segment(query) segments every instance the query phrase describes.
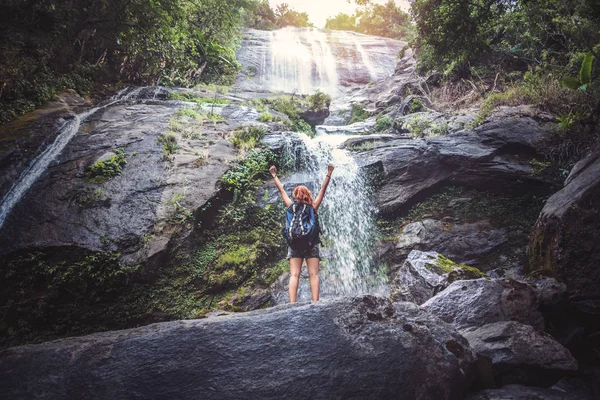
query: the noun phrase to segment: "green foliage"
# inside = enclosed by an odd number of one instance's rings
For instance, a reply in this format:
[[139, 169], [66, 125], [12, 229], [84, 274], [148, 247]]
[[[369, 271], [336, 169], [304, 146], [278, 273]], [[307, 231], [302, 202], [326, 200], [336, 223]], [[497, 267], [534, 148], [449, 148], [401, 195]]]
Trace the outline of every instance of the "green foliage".
[[193, 94], [189, 93], [172, 92], [167, 95], [167, 99], [170, 100], [193, 102], [197, 103], [198, 105], [207, 104], [220, 104], [218, 105], [230, 104], [229, 100], [225, 99], [210, 97], [211, 98], [205, 97], [197, 97]]
[[361, 122], [367, 119], [370, 115], [370, 113], [366, 110], [365, 109], [363, 105], [359, 103], [352, 103], [351, 106], [351, 115], [348, 124], [352, 124], [357, 122]]
[[584, 57], [580, 70], [578, 78], [568, 76], [564, 78], [561, 82], [564, 86], [572, 90], [579, 90], [583, 92], [586, 92], [590, 86], [592, 81], [592, 69], [594, 57], [592, 53], [587, 53]]
[[312, 95], [309, 95], [306, 99], [308, 106], [309, 110], [314, 111], [318, 111], [328, 109], [331, 103], [331, 96], [318, 90], [317, 92]]
[[374, 132], [380, 132], [388, 130], [392, 125], [393, 121], [392, 118], [386, 115], [381, 115], [377, 117], [376, 122], [373, 128]]
[[373, 150], [375, 147], [373, 141], [366, 141], [354, 144], [353, 144], [346, 146], [347, 149], [351, 151], [357, 151], [357, 152]]
[[163, 151], [165, 156], [169, 157], [177, 150], [178, 146], [178, 142], [177, 135], [171, 131], [166, 134], [160, 134], [157, 139], [162, 146]]
[[277, 17], [273, 9], [271, 8], [268, 0], [250, 0], [243, 11], [244, 26], [248, 28], [263, 30], [273, 30], [278, 28], [277, 21]]
[[361, 6], [354, 15], [349, 15], [342, 13], [327, 19], [325, 29], [354, 31], [366, 34], [386, 37], [398, 39], [410, 40], [414, 35], [414, 28], [410, 21], [410, 16], [399, 7], [397, 7], [393, 0], [388, 0], [384, 5], [380, 4], [368, 2], [358, 2]]
[[292, 129], [295, 132], [304, 133], [313, 138], [314, 134], [312, 127], [305, 121], [301, 119], [298, 119], [294, 121], [293, 120]]
[[343, 13], [339, 13], [334, 17], [330, 17], [326, 19], [325, 29], [353, 31], [357, 31], [358, 29], [356, 22], [356, 18], [354, 15], [350, 15]]
[[273, 115], [267, 111], [263, 112], [262, 112], [259, 117], [259, 121], [265, 123], [269, 123], [273, 121]]
[[413, 113], [420, 112], [425, 110], [425, 105], [423, 100], [419, 98], [413, 98], [408, 105], [409, 113]]
[[426, 267], [428, 267], [435, 272], [442, 274], [449, 274], [448, 279], [449, 283], [459, 279], [461, 280], [470, 279], [487, 278], [487, 275], [476, 268], [463, 264], [458, 264], [446, 257], [440, 254], [436, 258], [433, 263], [426, 263]]
[[118, 149], [114, 151], [115, 155], [104, 161], [98, 161], [88, 167], [83, 177], [89, 182], [98, 184], [103, 183], [122, 173], [123, 167], [127, 164], [125, 151], [122, 149]]
[[[403, 129], [408, 130], [410, 135], [414, 138], [422, 138], [426, 136], [434, 136], [435, 128], [434, 129], [435, 124], [425, 117], [416, 113], [415, 115], [405, 119], [402, 125]], [[431, 132], [433, 127], [434, 132]]]
[[309, 20], [309, 15], [305, 12], [300, 12], [296, 11], [292, 8], [286, 3], [282, 3], [276, 6], [275, 15], [277, 19], [277, 27], [283, 28], [288, 26], [301, 27], [312, 27], [313, 25]]
[[226, 188], [232, 191], [236, 190], [241, 191], [246, 189], [257, 182], [258, 180], [267, 176], [269, 167], [275, 163], [277, 158], [273, 152], [266, 150], [255, 149], [248, 152], [245, 157], [230, 170], [222, 176], [222, 181]]
[[120, 253], [97, 252], [78, 255], [75, 260], [64, 253], [52, 254], [45, 252], [28, 252], [0, 262], [0, 273], [3, 283], [0, 298], [4, 307], [0, 322], [0, 347], [34, 340], [38, 341], [58, 335], [77, 334], [88, 332], [92, 323], [99, 323], [99, 317], [103, 311], [103, 305], [121, 293], [138, 271], [139, 265], [126, 266], [120, 264]]
[[234, 134], [233, 143], [235, 147], [244, 150], [249, 150], [255, 148], [262, 137], [267, 133], [267, 129], [262, 126], [256, 125], [252, 125], [248, 126], [243, 126], [237, 129]]
[[85, 94], [93, 89], [95, 83], [114, 83], [122, 81], [138, 84], [155, 84], [184, 86], [193, 85], [201, 81], [233, 81], [239, 69], [235, 54], [243, 7], [247, 5], [247, 0], [204, 0], [200, 2], [194, 0], [134, 1], [118, 0], [65, 2], [52, 0], [40, 3], [32, 1], [12, 1], [2, 6], [3, 29], [1, 39], [3, 56], [0, 60], [0, 122], [8, 121], [49, 101], [60, 91], [69, 88]]
[[176, 115], [180, 117], [188, 117], [197, 119], [201, 120], [202, 118], [201, 114], [198, 111], [194, 109], [188, 108], [182, 108], [177, 111]]

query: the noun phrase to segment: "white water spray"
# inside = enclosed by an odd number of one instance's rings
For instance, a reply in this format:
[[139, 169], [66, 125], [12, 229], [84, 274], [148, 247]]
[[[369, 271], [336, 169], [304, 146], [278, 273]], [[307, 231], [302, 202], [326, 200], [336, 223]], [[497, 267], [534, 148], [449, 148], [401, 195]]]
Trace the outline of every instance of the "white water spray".
[[[368, 293], [382, 294], [387, 290], [386, 277], [374, 263], [373, 252], [377, 232], [374, 221], [375, 210], [371, 196], [371, 191], [359, 166], [347, 151], [338, 147], [350, 137], [346, 135], [328, 135], [320, 132], [314, 139], [300, 133], [288, 139], [284, 149], [284, 159], [289, 167], [296, 166], [296, 171], [303, 174], [307, 180], [306, 184], [314, 189], [316, 196], [327, 170], [327, 165], [331, 162], [336, 166], [323, 203], [319, 210], [319, 219], [322, 231], [322, 253], [321, 292], [324, 297]], [[301, 285], [298, 298], [302, 301], [310, 300], [310, 293], [306, 285]], [[301, 140], [301, 149], [297, 144]]]

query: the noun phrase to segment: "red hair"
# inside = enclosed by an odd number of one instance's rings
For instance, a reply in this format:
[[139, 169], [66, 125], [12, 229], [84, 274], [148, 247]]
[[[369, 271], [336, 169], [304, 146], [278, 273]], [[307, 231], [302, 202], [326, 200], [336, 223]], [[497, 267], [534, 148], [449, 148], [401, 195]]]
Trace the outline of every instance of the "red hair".
[[312, 206], [313, 204], [313, 199], [312, 194], [309, 189], [305, 186], [298, 186], [294, 189], [293, 194], [294, 197], [297, 203], [304, 203], [308, 204]]

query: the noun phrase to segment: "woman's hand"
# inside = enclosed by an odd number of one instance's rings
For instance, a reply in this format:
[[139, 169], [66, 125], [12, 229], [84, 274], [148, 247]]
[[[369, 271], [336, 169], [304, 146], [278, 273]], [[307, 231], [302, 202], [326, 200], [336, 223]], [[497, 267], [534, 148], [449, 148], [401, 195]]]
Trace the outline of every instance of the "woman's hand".
[[328, 168], [328, 175], [332, 175], [330, 174], [332, 173], [334, 169], [334, 165], [331, 163], [329, 163]]
[[277, 173], [277, 169], [274, 165], [272, 166], [271, 166], [269, 170], [273, 178], [275, 178], [275, 177]]

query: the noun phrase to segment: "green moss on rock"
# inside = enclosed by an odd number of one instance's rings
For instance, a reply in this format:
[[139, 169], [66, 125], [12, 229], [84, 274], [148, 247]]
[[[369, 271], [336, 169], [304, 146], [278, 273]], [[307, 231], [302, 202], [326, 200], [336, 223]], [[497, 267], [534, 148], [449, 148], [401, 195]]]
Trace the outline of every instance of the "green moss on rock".
[[[448, 274], [448, 280], [450, 283], [458, 280], [463, 280], [484, 278], [488, 278], [488, 276], [477, 268], [463, 264], [459, 264], [440, 254], [439, 254], [433, 263], [428, 263], [424, 265], [431, 271], [440, 274]], [[435, 259], [431, 256], [432, 261]]]

